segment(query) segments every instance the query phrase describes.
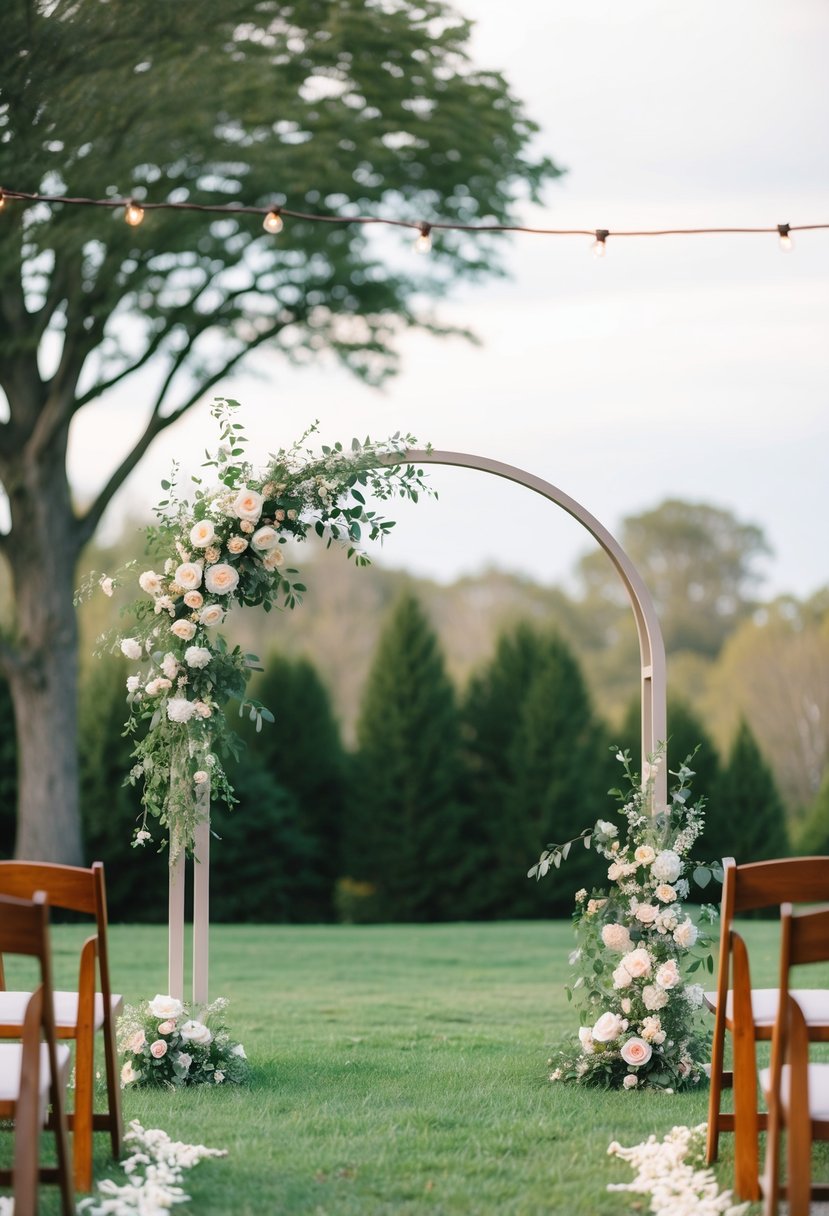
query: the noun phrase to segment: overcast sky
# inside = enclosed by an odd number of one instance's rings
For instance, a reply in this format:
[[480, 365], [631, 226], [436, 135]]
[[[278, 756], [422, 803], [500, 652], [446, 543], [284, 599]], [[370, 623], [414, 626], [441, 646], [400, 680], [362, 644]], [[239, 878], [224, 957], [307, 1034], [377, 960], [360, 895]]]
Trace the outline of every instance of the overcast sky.
[[[552, 481], [617, 533], [622, 519], [672, 496], [713, 503], [762, 526], [775, 550], [764, 591], [806, 594], [829, 582], [829, 475], [829, 231], [798, 235], [792, 253], [782, 255], [775, 236], [672, 237], [611, 242], [604, 260], [594, 259], [587, 239], [516, 235], [506, 256], [511, 278], [481, 287], [461, 287], [442, 308], [445, 319], [475, 329], [482, 346], [418, 337], [406, 339], [402, 374], [381, 393], [362, 386], [331, 365], [299, 372], [259, 356], [256, 377], [241, 375], [223, 387], [246, 404], [245, 421], [263, 456], [320, 418], [324, 440], [411, 430], [425, 444], [501, 459]], [[476, 22], [472, 53], [480, 66], [503, 70], [541, 129], [538, 145], [569, 172], [546, 190], [544, 209], [526, 212], [525, 222], [588, 228], [798, 224], [829, 221], [828, 90], [829, 7], [824, 0], [704, 0], [682, 5], [656, 0], [509, 0], [464, 0], [457, 7]], [[579, 525], [528, 492], [477, 472], [435, 469], [440, 501], [397, 512], [401, 522], [382, 559], [443, 580], [493, 564], [555, 582], [591, 544]], [[80, 493], [91, 491], [142, 411], [134, 391], [119, 397], [115, 431], [113, 402], [83, 411], [73, 430], [71, 467]], [[214, 442], [206, 407], [163, 437], [121, 496], [120, 509], [151, 506], [172, 458]]]

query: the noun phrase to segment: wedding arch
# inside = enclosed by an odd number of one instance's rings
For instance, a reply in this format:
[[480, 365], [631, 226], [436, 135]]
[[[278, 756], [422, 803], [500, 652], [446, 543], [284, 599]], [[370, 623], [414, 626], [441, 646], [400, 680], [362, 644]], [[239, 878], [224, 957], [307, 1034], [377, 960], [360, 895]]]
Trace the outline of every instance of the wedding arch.
[[[410, 448], [381, 456], [377, 462], [388, 466], [446, 465], [476, 470], [509, 480], [536, 493], [567, 512], [583, 526], [606, 553], [625, 588], [635, 619], [639, 645], [641, 710], [641, 772], [646, 772], [646, 761], [666, 740], [667, 717], [666, 700], [666, 667], [664, 642], [652, 598], [639, 572], [616, 539], [584, 506], [553, 484], [529, 472], [494, 459], [460, 452]], [[196, 787], [197, 808], [193, 853], [193, 951], [192, 980], [194, 1005], [207, 1005], [208, 995], [210, 836], [209, 808], [209, 782]], [[169, 882], [168, 990], [173, 996], [184, 997], [185, 852], [170, 853]], [[659, 764], [654, 777], [654, 801], [657, 808], [667, 802], [667, 763]]]

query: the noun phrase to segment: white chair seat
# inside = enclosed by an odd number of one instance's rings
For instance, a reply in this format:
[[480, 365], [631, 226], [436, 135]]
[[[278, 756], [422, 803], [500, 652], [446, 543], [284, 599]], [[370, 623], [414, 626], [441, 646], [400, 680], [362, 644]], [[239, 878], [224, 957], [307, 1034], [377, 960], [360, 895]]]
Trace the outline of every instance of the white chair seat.
[[[0, 991], [0, 1026], [13, 1026], [22, 1024], [30, 993], [21, 991]], [[55, 1022], [56, 1030], [59, 1036], [61, 1030], [76, 1026], [78, 1017], [78, 992], [55, 991], [54, 996]], [[94, 1010], [94, 1026], [97, 1031], [103, 1024], [104, 1018], [103, 995], [96, 991]], [[124, 999], [119, 994], [111, 994], [112, 1013], [115, 1017], [120, 1013]]]
[[[791, 992], [802, 1009], [807, 1025], [829, 1025], [829, 989], [798, 989]], [[777, 1014], [779, 999], [779, 990], [775, 988], [763, 989], [752, 989], [751, 994], [753, 1019], [756, 1026], [773, 1027]], [[706, 992], [704, 999], [709, 1009], [716, 1010], [717, 992]], [[726, 1001], [726, 1018], [731, 1022], [733, 1014], [733, 993], [729, 990]]]
[[[22, 1045], [17, 1043], [0, 1043], [0, 1103], [16, 1103], [20, 1092], [22, 1056], [23, 1052]], [[40, 1047], [39, 1106], [39, 1118], [42, 1125], [46, 1123], [46, 1109], [50, 1085], [50, 1070], [47, 1044], [43, 1043]], [[67, 1082], [70, 1058], [70, 1048], [60, 1043], [57, 1047], [57, 1060], [60, 1073], [60, 1083], [64, 1088]]]
[[[824, 1122], [829, 1120], [829, 1064], [808, 1063], [808, 1083], [810, 1116], [813, 1121]], [[784, 1065], [781, 1074], [781, 1101], [784, 1111], [789, 1112], [790, 1069], [788, 1065]], [[759, 1070], [760, 1083], [767, 1101], [769, 1096], [771, 1075], [769, 1068]]]

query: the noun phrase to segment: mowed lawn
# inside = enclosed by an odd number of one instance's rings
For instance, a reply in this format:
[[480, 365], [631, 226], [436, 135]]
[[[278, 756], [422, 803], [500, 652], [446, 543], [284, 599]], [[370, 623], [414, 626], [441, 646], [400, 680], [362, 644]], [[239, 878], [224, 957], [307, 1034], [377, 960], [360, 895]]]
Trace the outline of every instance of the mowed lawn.
[[[706, 1118], [706, 1094], [607, 1093], [548, 1083], [547, 1057], [577, 1025], [563, 990], [573, 936], [569, 922], [423, 926], [321, 927], [214, 926], [211, 936], [211, 995], [230, 998], [229, 1025], [244, 1044], [253, 1067], [250, 1086], [168, 1091], [124, 1091], [125, 1115], [180, 1139], [228, 1149], [227, 1159], [202, 1163], [185, 1178], [192, 1212], [202, 1216], [293, 1214], [312, 1216], [377, 1216], [425, 1213], [530, 1216], [551, 1213], [590, 1216], [636, 1210], [636, 1196], [607, 1194], [606, 1183], [630, 1181], [630, 1168], [605, 1152], [611, 1139], [627, 1145]], [[166, 930], [161, 927], [114, 926], [111, 930], [115, 984], [133, 1004], [166, 990]], [[776, 966], [775, 926], [756, 922], [746, 928], [758, 982], [773, 982]], [[80, 935], [74, 927], [55, 930], [56, 968], [65, 983]], [[97, 1175], [124, 1178], [107, 1160], [104, 1137], [97, 1136]], [[726, 1136], [720, 1176], [728, 1184], [731, 1146]], [[43, 1211], [58, 1211], [52, 1194]]]

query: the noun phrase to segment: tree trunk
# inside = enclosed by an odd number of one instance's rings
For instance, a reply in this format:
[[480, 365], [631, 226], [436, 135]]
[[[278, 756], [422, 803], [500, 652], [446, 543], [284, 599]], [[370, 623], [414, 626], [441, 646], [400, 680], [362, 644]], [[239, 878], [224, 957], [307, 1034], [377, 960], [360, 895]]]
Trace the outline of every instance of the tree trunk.
[[16, 728], [18, 764], [18, 818], [15, 857], [80, 865], [83, 859], [79, 806], [77, 736], [78, 635], [73, 600], [78, 542], [77, 525], [65, 470], [66, 427], [41, 449], [31, 441], [17, 457], [13, 478], [5, 477], [13, 525], [5, 546], [14, 582], [16, 617], [13, 641], [15, 656], [7, 665]]

